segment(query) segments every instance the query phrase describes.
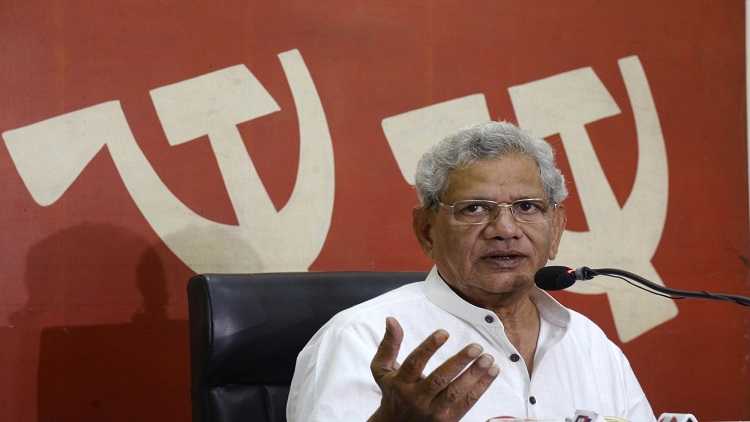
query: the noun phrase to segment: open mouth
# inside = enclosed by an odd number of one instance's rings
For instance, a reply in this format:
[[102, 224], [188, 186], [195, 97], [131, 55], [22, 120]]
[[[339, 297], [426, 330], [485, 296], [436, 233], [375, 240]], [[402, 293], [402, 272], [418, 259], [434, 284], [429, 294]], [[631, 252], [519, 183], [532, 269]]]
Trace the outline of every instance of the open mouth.
[[520, 264], [526, 257], [522, 254], [514, 252], [493, 252], [482, 256], [481, 260], [485, 262], [493, 264], [503, 268], [511, 268], [516, 266]]

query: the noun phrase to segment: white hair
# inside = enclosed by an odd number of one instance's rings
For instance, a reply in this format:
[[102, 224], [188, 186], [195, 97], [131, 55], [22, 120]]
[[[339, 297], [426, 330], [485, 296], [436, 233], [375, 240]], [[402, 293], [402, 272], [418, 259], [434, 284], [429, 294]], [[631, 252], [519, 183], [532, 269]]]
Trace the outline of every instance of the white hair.
[[469, 165], [478, 160], [493, 159], [506, 154], [519, 153], [531, 157], [537, 164], [544, 189], [549, 201], [559, 204], [566, 198], [568, 193], [565, 184], [564, 177], [556, 165], [552, 148], [546, 141], [531, 136], [511, 123], [503, 122], [488, 122], [465, 129], [442, 140], [422, 156], [418, 163], [415, 178], [416, 189], [421, 205], [426, 208], [436, 208], [439, 202], [441, 194], [448, 188], [448, 179], [450, 172]]

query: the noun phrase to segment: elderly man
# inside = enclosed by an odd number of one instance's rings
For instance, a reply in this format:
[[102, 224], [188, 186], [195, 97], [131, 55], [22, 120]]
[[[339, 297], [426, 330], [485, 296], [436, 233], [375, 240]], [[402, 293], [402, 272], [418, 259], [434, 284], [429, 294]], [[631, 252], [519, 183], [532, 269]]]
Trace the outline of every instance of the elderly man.
[[407, 285], [339, 313], [312, 338], [298, 357], [287, 410], [288, 421], [484, 421], [493, 416], [559, 418], [573, 415], [579, 409], [636, 421], [654, 421], [653, 412], [625, 356], [593, 322], [575, 311], [569, 310], [534, 285], [534, 273], [555, 257], [566, 219], [562, 202], [567, 195], [562, 174], [556, 167], [551, 147], [542, 140], [534, 139], [511, 124], [492, 122], [465, 130], [440, 142], [418, 162], [416, 186], [421, 206], [413, 211], [413, 228], [423, 250], [436, 264], [423, 282]]

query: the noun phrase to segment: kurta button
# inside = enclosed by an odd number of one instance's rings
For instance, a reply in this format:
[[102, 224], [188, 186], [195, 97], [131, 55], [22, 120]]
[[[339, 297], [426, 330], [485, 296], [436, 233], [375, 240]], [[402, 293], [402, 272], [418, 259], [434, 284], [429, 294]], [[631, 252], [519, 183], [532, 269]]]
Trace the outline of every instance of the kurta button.
[[486, 315], [485, 318], [484, 318], [487, 323], [493, 323], [494, 321], [494, 317], [490, 315]]
[[518, 362], [520, 360], [520, 356], [518, 354], [514, 353], [509, 356], [511, 357], [509, 357], [512, 362]]
[[529, 401], [532, 405], [536, 404], [537, 401], [535, 397], [533, 396], [532, 395], [529, 399]]

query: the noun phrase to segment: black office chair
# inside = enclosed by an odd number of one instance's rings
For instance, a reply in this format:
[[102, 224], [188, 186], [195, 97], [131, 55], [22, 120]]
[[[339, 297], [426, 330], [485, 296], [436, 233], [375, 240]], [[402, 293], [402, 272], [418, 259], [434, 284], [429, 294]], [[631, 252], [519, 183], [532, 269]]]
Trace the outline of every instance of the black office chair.
[[191, 386], [193, 422], [286, 422], [285, 408], [297, 355], [317, 330], [337, 312], [409, 282], [423, 280], [427, 273], [411, 272], [353, 272], [313, 273], [237, 274], [207, 274], [193, 277], [188, 284], [191, 361]]

